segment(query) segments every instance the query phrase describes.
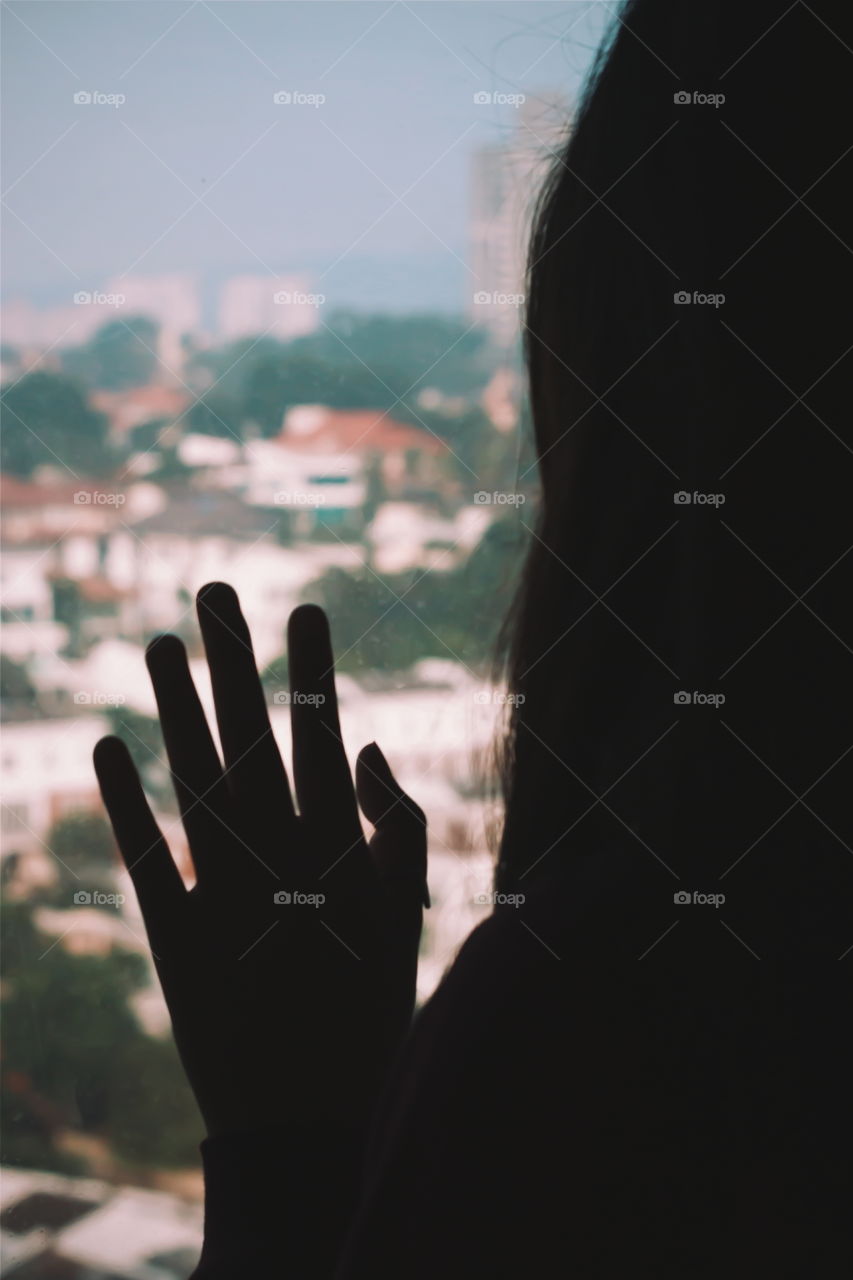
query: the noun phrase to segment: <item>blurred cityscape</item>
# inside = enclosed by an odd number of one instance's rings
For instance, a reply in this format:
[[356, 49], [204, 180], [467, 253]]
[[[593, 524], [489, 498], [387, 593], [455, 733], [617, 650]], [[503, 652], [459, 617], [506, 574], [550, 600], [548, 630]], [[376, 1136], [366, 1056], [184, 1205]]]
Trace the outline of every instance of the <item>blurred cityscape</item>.
[[472, 927], [487, 914], [493, 861], [488, 830], [497, 824], [490, 755], [507, 700], [490, 678], [500, 623], [512, 597], [536, 494], [520, 362], [527, 202], [565, 120], [558, 97], [524, 104], [509, 139], [472, 155], [469, 234], [473, 290], [466, 314], [385, 315], [336, 309], [308, 272], [234, 275], [213, 291], [191, 274], [125, 275], [77, 292], [66, 306], [44, 308], [21, 296], [4, 306], [2, 484], [2, 851], [5, 1049], [3, 1079], [6, 1174], [0, 1206], [3, 1275], [162, 1280], [190, 1274], [200, 1241], [199, 1123], [174, 1050], [134, 895], [102, 813], [91, 762], [92, 747], [105, 732], [121, 735], [134, 756], [176, 860], [189, 882], [193, 874], [168, 775], [143, 648], [160, 631], [180, 634], [210, 720], [213, 704], [195, 621], [194, 593], [210, 579], [236, 586], [252, 632], [276, 738], [287, 762], [290, 754], [285, 622], [296, 603], [316, 600], [331, 616], [344, 740], [351, 757], [368, 741], [377, 740], [401, 782], [428, 814], [432, 909], [426, 914], [418, 998], [428, 997]]

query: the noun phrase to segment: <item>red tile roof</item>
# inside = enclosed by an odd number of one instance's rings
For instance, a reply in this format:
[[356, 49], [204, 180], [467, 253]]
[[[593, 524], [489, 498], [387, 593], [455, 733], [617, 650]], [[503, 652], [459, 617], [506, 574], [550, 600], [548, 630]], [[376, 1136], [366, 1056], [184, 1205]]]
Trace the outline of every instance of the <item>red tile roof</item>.
[[155, 384], [117, 391], [94, 391], [89, 398], [93, 408], [107, 415], [113, 425], [118, 428], [160, 418], [179, 417], [191, 402], [191, 396], [183, 389]]
[[401, 423], [380, 410], [363, 410], [345, 411], [329, 409], [312, 431], [282, 431], [276, 440], [289, 448], [338, 452], [354, 451], [384, 453], [400, 450], [415, 450], [439, 456], [448, 452], [448, 446], [435, 435], [417, 426]]
[[54, 481], [47, 483], [39, 483], [21, 479], [5, 472], [0, 478], [0, 506], [7, 509], [20, 509], [37, 508], [55, 504], [71, 504], [75, 493], [82, 491], [93, 491], [99, 487], [95, 482], [67, 481]]

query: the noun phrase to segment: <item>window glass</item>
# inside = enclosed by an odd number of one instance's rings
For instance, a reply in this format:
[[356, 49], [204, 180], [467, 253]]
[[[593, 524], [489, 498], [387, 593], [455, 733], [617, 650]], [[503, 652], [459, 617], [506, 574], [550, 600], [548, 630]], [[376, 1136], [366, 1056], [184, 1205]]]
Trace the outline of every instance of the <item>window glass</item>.
[[2, 466], [3, 952], [5, 1168], [0, 1225], [10, 1275], [188, 1276], [200, 1241], [199, 1120], [175, 1052], [137, 906], [101, 808], [90, 757], [100, 736], [117, 732], [127, 741], [182, 872], [191, 874], [143, 658], [145, 643], [164, 630], [184, 638], [205, 705], [211, 700], [194, 614], [195, 592], [213, 578], [235, 584], [250, 624], [276, 735], [290, 757], [285, 626], [294, 605], [311, 599], [328, 610], [336, 650], [343, 733], [351, 756], [373, 739], [429, 818], [431, 908], [424, 926], [418, 997], [427, 999], [471, 928], [487, 914], [493, 859], [486, 832], [496, 817], [489, 752], [506, 703], [490, 675], [500, 622], [511, 598], [536, 497], [521, 360], [525, 229], [533, 197], [566, 125], [607, 16], [599, 3], [143, 3], [25, 2], [5, 7], [5, 224]]

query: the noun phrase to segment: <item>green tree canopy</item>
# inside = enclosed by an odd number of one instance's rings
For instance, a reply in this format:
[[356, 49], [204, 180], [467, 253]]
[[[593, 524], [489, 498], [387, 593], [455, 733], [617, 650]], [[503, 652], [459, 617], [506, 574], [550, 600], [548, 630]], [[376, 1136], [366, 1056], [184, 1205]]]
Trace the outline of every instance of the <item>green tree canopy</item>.
[[168, 768], [165, 762], [165, 748], [159, 720], [124, 705], [105, 708], [111, 733], [122, 739], [127, 747], [146, 789], [159, 804], [174, 805], [174, 797]]
[[4, 705], [14, 706], [19, 705], [31, 708], [36, 704], [37, 692], [29, 677], [26, 667], [22, 664], [14, 660], [4, 653], [0, 653], [0, 697]]
[[[476, 396], [492, 374], [497, 359], [481, 329], [473, 329], [464, 321], [439, 315], [411, 316], [364, 316], [337, 311], [316, 332], [282, 343], [267, 336], [242, 340], [214, 351], [198, 352], [190, 361], [187, 372], [190, 382], [224, 421], [234, 421], [227, 409], [236, 405], [241, 421], [257, 423], [263, 435], [277, 435], [287, 409], [299, 404], [320, 403], [336, 408], [394, 410], [395, 415], [415, 420], [418, 393], [425, 387], [435, 387], [449, 395]], [[219, 433], [214, 420], [200, 411], [194, 429]]]
[[111, 320], [100, 327], [81, 351], [81, 357], [88, 381], [99, 388], [107, 390], [118, 390], [147, 385], [154, 380], [158, 367], [157, 347], [160, 325], [144, 314]]
[[51, 1127], [68, 1126], [101, 1136], [116, 1155], [133, 1164], [172, 1167], [196, 1166], [202, 1126], [172, 1040], [148, 1036], [141, 1028], [129, 1002], [149, 980], [148, 964], [142, 956], [115, 947], [107, 956], [69, 954], [63, 945], [34, 927], [31, 903], [6, 903], [2, 912], [3, 1010], [5, 1040], [3, 1121], [5, 1158], [9, 1163], [69, 1171], [69, 1159], [52, 1146]]
[[[90, 892], [95, 889], [109, 893], [113, 891], [113, 876], [118, 864], [118, 855], [110, 824], [98, 813], [82, 810], [67, 815], [54, 822], [47, 834], [46, 845], [55, 858], [59, 879], [55, 897], [57, 906], [68, 908], [73, 905], [73, 895], [79, 891]], [[115, 910], [115, 904], [103, 903], [106, 909]]]
[[3, 394], [3, 428], [0, 450], [2, 469], [20, 477], [29, 477], [38, 465], [47, 465], [67, 468], [71, 480], [74, 476], [99, 475], [109, 471], [114, 460], [108, 447], [107, 424], [105, 417], [91, 408], [81, 385], [73, 379], [61, 374], [38, 370], [25, 375]]
[[398, 672], [429, 656], [459, 661], [475, 671], [487, 672], [495, 656], [499, 631], [517, 585], [525, 543], [518, 516], [508, 516], [490, 527], [466, 563], [451, 571], [414, 569], [400, 574], [380, 576], [366, 570], [353, 573], [334, 567], [306, 589], [305, 598], [323, 605], [332, 622], [339, 669], [358, 675], [372, 670]]

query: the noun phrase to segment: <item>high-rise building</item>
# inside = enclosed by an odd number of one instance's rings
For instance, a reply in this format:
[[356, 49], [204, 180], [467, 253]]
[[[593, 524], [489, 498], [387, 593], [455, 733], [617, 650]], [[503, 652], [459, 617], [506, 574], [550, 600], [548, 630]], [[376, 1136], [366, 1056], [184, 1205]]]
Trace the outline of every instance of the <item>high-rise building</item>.
[[326, 299], [323, 294], [311, 291], [307, 277], [293, 275], [271, 276], [246, 274], [230, 278], [221, 289], [218, 310], [218, 331], [221, 336], [231, 340], [268, 333], [272, 336], [284, 340], [313, 332], [319, 327], [321, 308]]
[[13, 347], [40, 350], [78, 346], [91, 340], [96, 331], [108, 323], [139, 315], [148, 317], [159, 325], [157, 356], [162, 363], [155, 380], [162, 382], [180, 379], [184, 355], [183, 336], [199, 332], [201, 316], [196, 280], [186, 274], [152, 276], [132, 275], [116, 276], [108, 280], [102, 288], [92, 288], [89, 281], [81, 281], [88, 287], [75, 290], [63, 304], [41, 307], [24, 298], [14, 298], [3, 306], [4, 342]]
[[521, 103], [518, 122], [507, 141], [481, 148], [474, 153], [472, 163], [470, 226], [471, 266], [474, 274], [470, 318], [488, 328], [499, 347], [510, 348], [519, 334], [524, 297], [526, 249], [536, 197], [556, 151], [566, 141], [570, 114], [565, 99], [560, 94], [540, 94]]

